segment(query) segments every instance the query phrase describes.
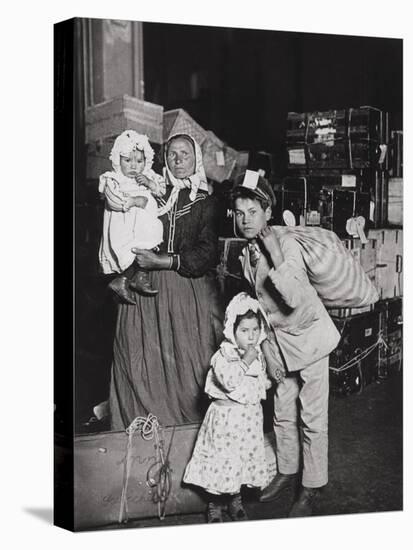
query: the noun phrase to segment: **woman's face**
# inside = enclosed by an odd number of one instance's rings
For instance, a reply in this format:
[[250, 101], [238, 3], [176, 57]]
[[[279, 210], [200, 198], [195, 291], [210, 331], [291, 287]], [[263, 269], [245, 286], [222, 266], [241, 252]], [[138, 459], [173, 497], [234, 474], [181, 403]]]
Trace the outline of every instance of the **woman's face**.
[[167, 164], [174, 177], [179, 179], [188, 178], [194, 174], [195, 170], [195, 155], [193, 147], [187, 139], [176, 138], [170, 142], [167, 155]]

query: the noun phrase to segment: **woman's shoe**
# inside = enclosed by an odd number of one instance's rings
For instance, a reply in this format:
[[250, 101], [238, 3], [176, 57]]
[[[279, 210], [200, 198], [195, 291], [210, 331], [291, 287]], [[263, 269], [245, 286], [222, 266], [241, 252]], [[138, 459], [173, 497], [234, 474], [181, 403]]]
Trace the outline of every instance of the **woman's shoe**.
[[243, 505], [242, 501], [241, 494], [237, 494], [232, 497], [228, 505], [228, 513], [233, 521], [241, 521], [248, 520], [248, 517]]

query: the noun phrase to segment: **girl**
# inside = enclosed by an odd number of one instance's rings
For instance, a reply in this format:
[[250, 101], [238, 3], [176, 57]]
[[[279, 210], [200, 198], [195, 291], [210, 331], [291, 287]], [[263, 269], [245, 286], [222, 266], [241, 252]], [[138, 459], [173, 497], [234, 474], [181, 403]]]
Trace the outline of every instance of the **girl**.
[[130, 288], [144, 295], [157, 295], [157, 290], [152, 289], [146, 270], [138, 269], [134, 264], [135, 256], [131, 250], [134, 247], [145, 249], [153, 249], [162, 242], [163, 228], [158, 216], [157, 203], [152, 195], [161, 196], [165, 193], [165, 181], [163, 177], [156, 174], [152, 169], [154, 153], [147, 136], [139, 134], [133, 130], [126, 130], [116, 138], [109, 157], [112, 162], [113, 171], [106, 172], [100, 176], [99, 190], [106, 197], [103, 225], [103, 232], [99, 252], [99, 261], [104, 273], [121, 273], [108, 285], [124, 302], [135, 304]]
[[263, 427], [263, 414], [260, 401], [266, 397], [266, 391], [271, 384], [265, 373], [265, 363], [259, 346], [266, 337], [263, 320], [258, 301], [253, 299], [247, 293], [240, 293], [231, 300], [226, 311], [224, 333], [225, 339], [211, 359], [211, 368], [208, 373], [205, 387], [205, 391], [212, 400], [199, 431], [192, 457], [187, 466], [184, 476], [184, 482], [200, 486], [206, 490], [209, 498], [207, 518], [208, 523], [223, 521], [222, 514], [223, 506], [227, 503], [229, 516], [234, 520], [248, 519], [242, 503], [240, 492], [241, 485], [252, 487], [265, 487], [268, 481], [267, 465], [265, 459]]

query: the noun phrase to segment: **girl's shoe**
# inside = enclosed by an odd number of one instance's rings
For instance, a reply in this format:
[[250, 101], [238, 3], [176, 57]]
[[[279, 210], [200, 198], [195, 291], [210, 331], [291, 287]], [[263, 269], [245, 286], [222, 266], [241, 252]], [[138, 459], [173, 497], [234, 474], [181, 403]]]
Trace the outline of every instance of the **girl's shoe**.
[[233, 521], [241, 521], [248, 520], [247, 514], [243, 506], [241, 494], [233, 495], [228, 505], [228, 513]]
[[222, 509], [221, 505], [215, 502], [210, 502], [208, 503], [207, 514], [207, 523], [216, 523], [223, 522]]

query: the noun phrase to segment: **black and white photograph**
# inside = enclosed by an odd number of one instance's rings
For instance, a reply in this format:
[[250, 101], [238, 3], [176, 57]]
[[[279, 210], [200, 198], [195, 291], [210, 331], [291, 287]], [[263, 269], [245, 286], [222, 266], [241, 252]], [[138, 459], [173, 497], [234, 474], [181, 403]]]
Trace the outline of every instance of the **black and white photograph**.
[[14, 183], [1, 217], [3, 240], [3, 395], [2, 498], [6, 510], [3, 534], [5, 548], [41, 544], [43, 548], [142, 546], [176, 548], [273, 545], [294, 548], [404, 547], [410, 523], [409, 359], [409, 218], [410, 192], [408, 181], [410, 52], [407, 10], [401, 2], [334, 5], [321, 0], [284, 5], [257, 0], [251, 5], [179, 1], [151, 3], [112, 2], [28, 5], [18, 0], [9, 6], [2, 35], [4, 184]]
[[[402, 510], [403, 251], [403, 183], [402, 40], [398, 39], [100, 19], [75, 18], [55, 25], [55, 168], [59, 172], [61, 143], [73, 144], [74, 224], [74, 372], [55, 372], [55, 523], [76, 530], [226, 522]], [[73, 393], [67, 390], [73, 376]]]

